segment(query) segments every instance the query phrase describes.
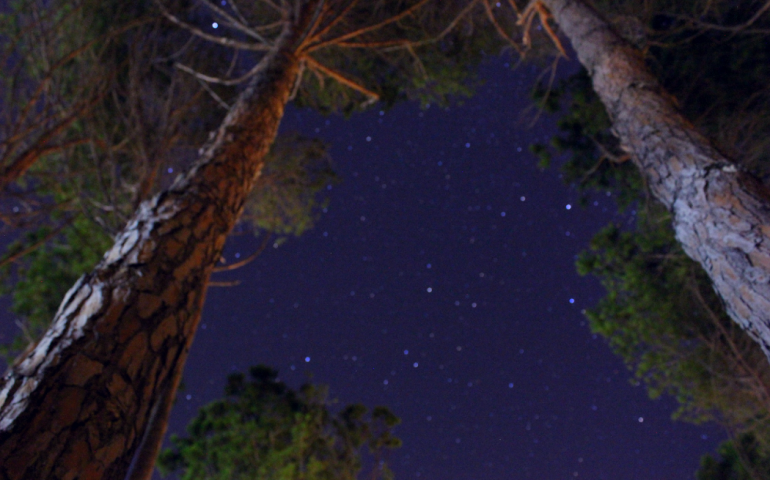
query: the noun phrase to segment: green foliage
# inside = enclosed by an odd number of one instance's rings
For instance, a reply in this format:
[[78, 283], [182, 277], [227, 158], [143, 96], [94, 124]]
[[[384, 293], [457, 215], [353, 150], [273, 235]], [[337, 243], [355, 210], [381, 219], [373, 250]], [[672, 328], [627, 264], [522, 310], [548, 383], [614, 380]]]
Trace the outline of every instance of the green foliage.
[[723, 442], [718, 449], [718, 458], [708, 455], [702, 457], [700, 467], [696, 473], [696, 480], [765, 480], [770, 479], [770, 456], [751, 434], [744, 434], [733, 440]]
[[539, 144], [530, 145], [530, 151], [538, 157], [541, 168], [549, 168], [554, 154], [561, 155], [566, 154], [567, 158], [561, 168], [566, 183], [575, 184], [584, 192], [591, 191], [611, 192], [615, 194], [616, 201], [621, 208], [627, 207], [638, 199], [642, 184], [641, 176], [626, 154], [621, 150], [617, 139], [610, 131], [611, 123], [600, 100], [593, 90], [590, 78], [585, 70], [578, 73], [561, 82], [556, 88], [549, 90], [543, 85], [537, 86], [533, 91], [534, 100], [548, 113], [560, 112], [562, 103], [566, 103], [566, 107], [557, 120], [558, 134], [551, 139], [550, 146]]
[[[81, 216], [68, 225], [51, 241], [26, 255], [13, 272], [9, 266], [2, 270], [5, 281], [0, 292], [4, 294], [11, 294], [12, 302], [11, 312], [19, 316], [17, 323], [23, 331], [9, 343], [0, 346], [0, 353], [9, 361], [30, 342], [34, 342], [48, 327], [65, 293], [81, 275], [92, 269], [112, 243], [112, 239], [98, 226]], [[27, 234], [23, 241], [19, 240], [11, 244], [8, 249], [9, 254], [19, 251], [26, 245], [35, 244], [50, 232], [50, 227], [42, 227]]]
[[[478, 82], [474, 68], [489, 54], [499, 52], [504, 44], [495, 32], [481, 29], [477, 30], [455, 29], [440, 36], [448, 23], [464, 6], [464, 2], [443, 1], [433, 3], [387, 25], [355, 38], [354, 42], [364, 45], [391, 45], [373, 48], [330, 47], [314, 52], [313, 57], [325, 66], [342, 74], [347, 78], [377, 94], [386, 108], [402, 100], [418, 100], [423, 106], [433, 103], [446, 106], [453, 99], [470, 96]], [[347, 115], [370, 106], [368, 97], [332, 79], [308, 70], [304, 74], [296, 100], [297, 105], [311, 107], [323, 113], [341, 112]], [[407, 9], [418, 4], [420, 0], [401, 0], [392, 2], [368, 1], [358, 2], [349, 14], [347, 22], [342, 22], [328, 34], [330, 38], [373, 25], [395, 16]]]
[[600, 278], [608, 294], [586, 313], [593, 331], [607, 338], [611, 346], [635, 373], [636, 379], [646, 385], [652, 398], [669, 393], [680, 405], [674, 416], [697, 423], [713, 419], [742, 431], [753, 431], [764, 443], [770, 439], [770, 417], [765, 400], [770, 392], [770, 369], [759, 346], [727, 316], [706, 275], [698, 265], [687, 257], [674, 239], [668, 214], [658, 208], [649, 213], [641, 212], [636, 230], [630, 233], [610, 224], [591, 240], [590, 250], [581, 254], [577, 263], [579, 273], [595, 275]]
[[163, 475], [181, 471], [183, 480], [248, 480], [354, 480], [361, 470], [363, 448], [369, 450], [375, 464], [372, 478], [391, 479], [392, 475], [383, 456], [388, 449], [398, 448], [402, 443], [390, 431], [401, 421], [386, 407], [376, 407], [369, 416], [363, 405], [349, 405], [337, 414], [330, 413], [325, 387], [306, 384], [298, 391], [291, 390], [284, 383], [277, 380], [277, 371], [264, 366], [250, 368], [250, 382], [241, 374], [230, 375], [225, 389], [226, 397], [202, 407], [188, 426], [186, 437], [171, 436], [173, 447], [162, 452], [157, 464]]
[[255, 232], [266, 231], [285, 236], [290, 235], [298, 236], [312, 227], [316, 220], [320, 208], [326, 208], [327, 202], [322, 197], [328, 186], [338, 182], [327, 153], [327, 145], [317, 139], [312, 139], [296, 135], [284, 135], [277, 138], [265, 162], [265, 166], [247, 201], [241, 220], [250, 224], [255, 228]]

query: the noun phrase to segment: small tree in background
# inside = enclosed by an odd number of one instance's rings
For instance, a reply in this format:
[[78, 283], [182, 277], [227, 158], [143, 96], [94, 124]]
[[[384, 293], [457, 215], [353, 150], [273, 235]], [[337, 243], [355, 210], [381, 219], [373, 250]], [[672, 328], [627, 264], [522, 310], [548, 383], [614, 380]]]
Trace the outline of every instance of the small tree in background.
[[[401, 442], [391, 431], [400, 421], [387, 407], [375, 407], [369, 415], [363, 405], [350, 405], [335, 414], [330, 411], [326, 387], [305, 384], [296, 392], [277, 380], [277, 371], [264, 366], [250, 368], [250, 379], [239, 373], [230, 376], [225, 390], [226, 397], [202, 407], [187, 428], [188, 437], [171, 436], [172, 448], [160, 453], [157, 465], [164, 476], [178, 471], [182, 480], [354, 480], [359, 477], [363, 463], [372, 463], [371, 479], [392, 479], [392, 474], [386, 462], [387, 451], [400, 446]], [[371, 461], [361, 461], [367, 450]]]
[[718, 459], [708, 454], [702, 458], [700, 467], [696, 473], [696, 480], [767, 480], [770, 476], [770, 457], [762, 449], [753, 435], [749, 434], [743, 434], [732, 440], [724, 442], [718, 447]]

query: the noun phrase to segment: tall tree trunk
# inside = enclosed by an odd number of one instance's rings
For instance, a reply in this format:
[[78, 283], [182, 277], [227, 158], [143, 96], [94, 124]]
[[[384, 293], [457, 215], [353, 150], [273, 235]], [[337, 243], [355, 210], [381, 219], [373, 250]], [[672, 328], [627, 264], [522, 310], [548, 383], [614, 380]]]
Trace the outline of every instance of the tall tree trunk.
[[66, 296], [47, 333], [34, 348], [20, 357], [0, 381], [0, 479], [124, 479], [133, 455], [145, 435], [153, 408], [170, 384], [174, 390], [199, 321], [209, 275], [242, 208], [275, 135], [287, 101], [298, 74], [298, 61], [294, 52], [313, 14], [317, 0], [306, 1], [299, 19], [288, 22], [275, 47], [265, 61], [264, 68], [238, 100], [189, 173], [177, 179], [168, 190], [141, 204], [140, 208], [93, 272], [82, 277]]
[[572, 44], [580, 61], [591, 75], [594, 87], [611, 117], [615, 133], [642, 173], [652, 193], [673, 212], [675, 234], [687, 254], [702, 265], [711, 278], [715, 289], [724, 301], [728, 314], [760, 343], [766, 355], [770, 359], [770, 192], [758, 181], [744, 172], [722, 154], [681, 115], [674, 100], [662, 87], [646, 66], [641, 53], [613, 31], [607, 22], [583, 0], [542, 0]]

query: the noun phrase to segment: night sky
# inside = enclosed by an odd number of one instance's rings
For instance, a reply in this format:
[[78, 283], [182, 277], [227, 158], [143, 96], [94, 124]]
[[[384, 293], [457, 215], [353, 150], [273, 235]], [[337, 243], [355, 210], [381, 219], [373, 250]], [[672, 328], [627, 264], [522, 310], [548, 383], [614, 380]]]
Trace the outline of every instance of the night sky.
[[[328, 192], [330, 203], [313, 230], [266, 252], [245, 268], [215, 276], [215, 280], [242, 280], [238, 287], [210, 288], [201, 324], [184, 374], [185, 385], [172, 414], [170, 432], [181, 432], [200, 406], [222, 396], [226, 375], [262, 363], [278, 368], [281, 379], [296, 388], [312, 373], [314, 383], [326, 384], [340, 404], [388, 405], [404, 422], [394, 430], [405, 444], [389, 456], [397, 479], [464, 480], [532, 479], [555, 480], [574, 478], [618, 480], [692, 479], [702, 454], [713, 451], [726, 434], [715, 426], [696, 427], [669, 419], [675, 405], [671, 399], [651, 401], [643, 388], [630, 385], [631, 375], [602, 339], [591, 335], [581, 311], [594, 305], [604, 292], [596, 280], [575, 274], [574, 259], [597, 230], [611, 221], [633, 223], [633, 213], [617, 214], [613, 198], [597, 194], [585, 209], [576, 205], [580, 194], [562, 183], [557, 169], [541, 172], [527, 147], [532, 142], [546, 142], [555, 131], [553, 118], [542, 117], [534, 127], [529, 91], [541, 69], [527, 65], [512, 71], [503, 59], [493, 59], [480, 72], [486, 83], [462, 105], [422, 110], [415, 104], [401, 104], [386, 112], [375, 110], [346, 119], [288, 108], [281, 130], [319, 137], [331, 145], [331, 155], [342, 182]], [[248, 234], [232, 237], [225, 255], [230, 262], [251, 254], [261, 241]], [[6, 313], [3, 330], [13, 329], [12, 317]], [[577, 67], [564, 63], [562, 74]]]
[[[279, 369], [280, 378], [296, 388], [313, 372], [313, 382], [326, 384], [341, 404], [389, 405], [404, 421], [395, 431], [405, 445], [390, 456], [397, 479], [690, 479], [702, 454], [712, 451], [726, 435], [716, 426], [698, 427], [670, 420], [673, 400], [650, 401], [643, 387], [630, 385], [630, 374], [601, 338], [591, 335], [581, 311], [592, 306], [604, 293], [595, 279], [578, 277], [574, 267], [575, 255], [586, 247], [591, 235], [610, 221], [632, 222], [633, 212], [618, 215], [612, 198], [599, 194], [584, 208], [576, 206], [580, 194], [560, 181], [558, 169], [541, 172], [527, 148], [531, 142], [546, 141], [554, 131], [554, 118], [543, 118], [530, 129], [534, 112], [527, 95], [540, 69], [526, 65], [512, 72], [503, 59], [494, 59], [481, 70], [486, 82], [475, 97], [448, 109], [404, 104], [385, 112], [375, 110], [347, 119], [288, 108], [281, 131], [317, 136], [330, 143], [334, 164], [343, 181], [331, 189], [329, 207], [309, 234], [267, 251], [249, 266], [214, 279], [243, 281], [238, 287], [211, 288], [185, 374], [185, 388], [173, 413], [170, 431], [179, 433], [201, 405], [221, 396], [226, 375], [262, 362]], [[232, 238], [225, 256], [231, 261], [254, 252], [259, 241], [246, 234]], [[575, 64], [565, 64], [563, 72], [574, 70]]]

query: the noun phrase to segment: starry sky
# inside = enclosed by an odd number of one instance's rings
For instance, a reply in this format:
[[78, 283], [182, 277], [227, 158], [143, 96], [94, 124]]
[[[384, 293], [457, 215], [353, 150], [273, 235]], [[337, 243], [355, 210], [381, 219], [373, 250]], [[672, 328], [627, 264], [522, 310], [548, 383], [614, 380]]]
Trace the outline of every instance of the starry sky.
[[[405, 445], [390, 456], [397, 479], [691, 479], [702, 454], [712, 451], [726, 435], [717, 426], [697, 426], [671, 421], [672, 399], [649, 400], [644, 389], [630, 384], [630, 374], [603, 341], [590, 333], [581, 311], [593, 305], [604, 293], [595, 279], [578, 277], [574, 268], [575, 255], [586, 247], [591, 235], [610, 221], [632, 223], [633, 212], [618, 214], [612, 197], [597, 194], [586, 207], [578, 207], [579, 192], [563, 184], [556, 169], [541, 171], [527, 148], [531, 142], [545, 142], [555, 132], [554, 118], [541, 118], [534, 127], [529, 91], [541, 68], [525, 65], [513, 71], [503, 58], [495, 58], [482, 67], [480, 74], [485, 81], [475, 97], [446, 109], [403, 104], [387, 111], [373, 110], [347, 119], [288, 108], [281, 130], [319, 137], [329, 143], [335, 167], [343, 181], [327, 191], [330, 202], [313, 231], [262, 254], [256, 261], [234, 272], [217, 274], [215, 280], [241, 280], [239, 287], [211, 288], [185, 373], [185, 387], [172, 414], [170, 432], [181, 432], [200, 406], [220, 396], [227, 374], [261, 363], [271, 365], [290, 386], [299, 386], [311, 371], [314, 382], [326, 384], [341, 404], [389, 405], [404, 422], [395, 430]], [[231, 261], [252, 253], [260, 242], [248, 234], [232, 237], [225, 255]], [[575, 70], [575, 63], [565, 63], [559, 75]]]
[[[513, 70], [504, 58], [493, 58], [479, 70], [484, 83], [474, 97], [446, 109], [405, 103], [386, 111], [375, 109], [346, 119], [288, 107], [280, 130], [316, 137], [327, 142], [340, 182], [326, 191], [329, 203], [313, 230], [266, 252], [238, 271], [216, 274], [214, 280], [241, 280], [237, 287], [211, 288], [168, 431], [179, 434], [201, 406], [221, 396], [227, 375], [261, 363], [279, 369], [280, 379], [297, 388], [312, 374], [314, 383], [326, 384], [340, 404], [388, 405], [403, 421], [395, 431], [405, 445], [390, 454], [391, 467], [399, 480], [605, 479], [609, 480], [692, 479], [702, 454], [712, 452], [727, 434], [715, 425], [695, 426], [670, 420], [675, 404], [671, 399], [649, 400], [643, 387], [632, 386], [629, 372], [601, 338], [591, 334], [581, 312], [604, 295], [598, 281], [575, 274], [574, 259], [597, 230], [611, 221], [631, 225], [634, 212], [618, 213], [612, 197], [596, 194], [585, 207], [578, 206], [579, 192], [563, 183], [556, 168], [542, 172], [527, 147], [534, 142], [546, 143], [555, 132], [555, 119], [544, 115], [532, 126], [536, 113], [528, 94], [542, 68], [525, 64]], [[225, 255], [230, 262], [247, 256], [262, 242], [248, 234], [231, 237]], [[1, 330], [5, 336], [16, 332], [11, 315], [5, 313]], [[560, 77], [576, 70], [575, 61], [561, 64]], [[6, 312], [9, 299], [3, 298], [0, 307]]]

